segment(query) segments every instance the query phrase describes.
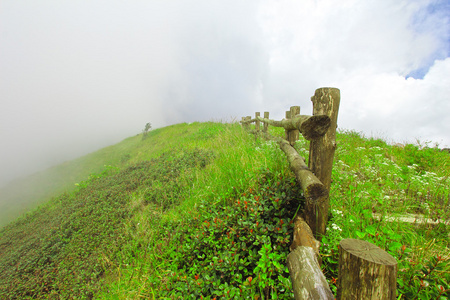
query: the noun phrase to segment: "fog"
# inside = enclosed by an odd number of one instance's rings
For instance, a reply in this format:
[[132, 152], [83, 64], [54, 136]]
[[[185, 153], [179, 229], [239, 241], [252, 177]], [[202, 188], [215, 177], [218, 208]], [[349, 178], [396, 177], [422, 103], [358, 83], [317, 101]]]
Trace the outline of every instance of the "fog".
[[91, 152], [141, 132], [148, 121], [155, 128], [182, 122], [239, 119], [256, 111], [269, 111], [274, 118], [282, 118], [286, 109], [293, 105], [301, 105], [303, 115], [312, 111], [310, 98], [317, 88], [329, 86], [341, 89], [341, 102], [338, 127], [364, 132], [366, 136], [381, 137], [391, 142], [421, 142], [439, 143], [441, 147], [450, 147], [450, 23], [450, 5], [448, 1], [415, 0], [405, 1], [308, 0], [218, 1], [206, 0], [100, 1], [1, 0], [0, 8], [0, 186], [14, 179]]

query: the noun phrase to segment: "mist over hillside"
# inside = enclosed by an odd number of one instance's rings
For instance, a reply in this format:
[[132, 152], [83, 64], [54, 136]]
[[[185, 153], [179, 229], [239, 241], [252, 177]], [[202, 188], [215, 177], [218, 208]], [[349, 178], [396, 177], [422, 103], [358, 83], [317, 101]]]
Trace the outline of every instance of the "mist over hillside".
[[154, 128], [185, 122], [217, 120], [256, 111], [270, 111], [276, 119], [282, 118], [286, 107], [299, 104], [306, 115], [311, 111], [310, 95], [314, 89], [327, 86], [340, 88], [342, 94], [339, 127], [363, 132], [367, 135], [401, 143], [414, 142], [416, 138], [450, 148], [449, 134], [450, 54], [450, 4], [446, 0], [372, 1], [289, 0], [163, 1], [114, 2], [106, 4], [104, 0], [78, 1], [28, 1], [2, 0], [0, 19], [2, 52], [0, 56], [0, 139], [2, 143], [0, 159], [0, 186], [16, 178], [24, 177], [115, 143], [126, 137], [140, 132], [147, 122], [152, 122]]

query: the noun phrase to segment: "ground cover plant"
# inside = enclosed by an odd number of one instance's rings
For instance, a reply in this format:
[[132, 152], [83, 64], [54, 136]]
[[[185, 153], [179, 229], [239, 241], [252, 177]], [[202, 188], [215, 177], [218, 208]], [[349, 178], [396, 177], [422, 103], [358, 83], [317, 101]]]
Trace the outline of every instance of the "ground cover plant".
[[[77, 191], [61, 195], [0, 231], [0, 298], [109, 299], [285, 299], [293, 297], [285, 262], [292, 237], [292, 220], [296, 212], [302, 209], [303, 199], [283, 153], [276, 144], [245, 132], [235, 123], [208, 122], [176, 125], [149, 131], [145, 139], [140, 135], [128, 139], [97, 156], [97, 164], [113, 160], [112, 166], [78, 184]], [[449, 183], [450, 155], [426, 144], [391, 146], [381, 139], [367, 138], [359, 133], [344, 130], [337, 135], [338, 146], [332, 176], [330, 221], [321, 249], [323, 263], [322, 267], [332, 289], [336, 291], [338, 248], [339, 241], [344, 238], [358, 238], [374, 243], [392, 254], [398, 260], [398, 299], [447, 299], [450, 293], [449, 234]], [[435, 220], [436, 224], [419, 225], [401, 222], [396, 216], [405, 214], [420, 215]], [[308, 158], [308, 142], [302, 139], [294, 146], [303, 157]], [[284, 130], [271, 128], [271, 135], [284, 136]]]
[[303, 202], [300, 191], [292, 178], [283, 178], [267, 173], [260, 180], [257, 190], [250, 189], [247, 193], [229, 199], [231, 205], [223, 207], [211, 204], [210, 200], [199, 204], [197, 212], [189, 223], [189, 227], [173, 222], [164, 225], [162, 232], [172, 232], [171, 238], [163, 243], [165, 251], [160, 253], [167, 263], [159, 266], [152, 288], [158, 299], [166, 298], [170, 299], [183, 298], [202, 299], [223, 298], [250, 298], [257, 294], [267, 298], [291, 299], [292, 295], [289, 274], [285, 265], [292, 234], [292, 226], [291, 217]]
[[147, 265], [152, 266], [144, 271], [132, 260], [128, 259], [125, 263], [133, 266], [131, 269], [136, 271], [123, 280], [123, 285], [110, 289], [105, 297], [109, 297], [117, 291], [116, 298], [120, 298], [124, 288], [134, 290], [132, 276], [146, 277], [139, 287], [139, 296], [160, 299], [226, 299], [235, 298], [239, 299], [252, 298], [257, 295], [267, 298], [289, 299], [293, 297], [289, 276], [285, 262], [292, 236], [292, 225], [291, 218], [303, 203], [300, 190], [292, 177], [286, 178], [268, 172], [261, 177], [257, 190], [249, 189], [246, 193], [227, 199], [228, 205], [224, 207], [216, 204], [212, 201], [206, 200], [199, 203], [196, 212], [185, 218], [162, 223], [157, 229], [149, 250], [152, 254], [147, 257]]
[[[172, 155], [165, 153], [158, 158], [131, 165], [120, 171], [108, 167], [103, 173], [90, 176], [88, 180], [77, 184], [79, 190], [55, 198], [51, 202], [7, 227], [0, 234], [0, 294], [4, 297], [13, 299], [54, 297], [64, 299], [91, 299], [101, 286], [101, 279], [106, 268], [103, 258], [107, 257], [114, 261], [119, 250], [129, 237], [125, 232], [122, 224], [134, 214], [128, 204], [131, 194], [142, 187], [149, 187], [144, 193], [145, 203], [157, 204], [163, 210], [178, 203], [178, 195], [184, 184], [177, 181], [180, 173], [195, 167], [205, 167], [211, 159], [210, 152], [196, 149], [189, 152], [183, 152]], [[160, 182], [164, 182], [165, 189], [158, 188]]]

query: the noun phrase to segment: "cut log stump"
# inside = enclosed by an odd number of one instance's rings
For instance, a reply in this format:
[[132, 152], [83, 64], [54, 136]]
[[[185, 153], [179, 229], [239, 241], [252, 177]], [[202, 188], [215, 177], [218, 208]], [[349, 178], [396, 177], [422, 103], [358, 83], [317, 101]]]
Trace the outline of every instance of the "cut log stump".
[[345, 239], [340, 242], [339, 249], [339, 271], [338, 280], [337, 299], [343, 299], [347, 300], [358, 299], [370, 299], [377, 300], [396, 299], [396, 291], [397, 263], [395, 258], [377, 246], [366, 241], [353, 239]]

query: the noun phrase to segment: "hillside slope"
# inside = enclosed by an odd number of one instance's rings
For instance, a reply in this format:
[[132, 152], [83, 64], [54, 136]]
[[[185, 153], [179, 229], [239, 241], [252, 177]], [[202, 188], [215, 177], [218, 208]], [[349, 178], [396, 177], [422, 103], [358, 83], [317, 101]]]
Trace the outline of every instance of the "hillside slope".
[[[291, 299], [292, 292], [285, 262], [292, 236], [292, 220], [296, 212], [302, 210], [303, 199], [283, 153], [276, 144], [255, 137], [243, 131], [238, 124], [225, 124], [208, 122], [176, 125], [151, 131], [147, 139], [136, 136], [92, 155], [98, 164], [109, 164], [102, 171], [78, 183], [76, 190], [62, 194], [48, 201], [39, 208], [0, 230], [0, 298], [101, 299], [199, 299], [229, 299], [264, 298]], [[399, 261], [398, 296], [408, 299], [427, 294], [433, 298], [450, 296], [449, 226], [444, 223], [419, 225], [397, 222], [386, 222], [383, 218], [397, 214], [420, 214], [433, 219], [449, 220], [450, 191], [449, 184], [450, 156], [433, 148], [420, 149], [416, 146], [392, 147], [381, 140], [367, 139], [354, 132], [341, 132], [338, 137], [331, 195], [331, 211], [329, 227], [321, 249], [324, 271], [332, 289], [336, 290], [338, 242], [343, 238], [360, 238], [376, 244], [392, 254]], [[301, 139], [295, 146], [302, 156], [308, 157], [308, 143]], [[284, 136], [284, 131], [272, 128], [272, 135]], [[382, 215], [382, 220], [372, 217], [374, 212]]]
[[106, 165], [119, 165], [128, 159], [126, 155], [131, 150], [135, 148], [140, 139], [139, 137], [131, 137], [116, 145], [110, 146], [74, 160], [68, 161], [56, 166], [21, 179], [18, 179], [5, 186], [0, 189], [0, 227], [1, 227], [14, 220], [24, 213], [35, 208], [49, 199], [61, 193], [75, 190], [75, 183], [85, 179], [92, 173], [99, 173], [103, 171]]

